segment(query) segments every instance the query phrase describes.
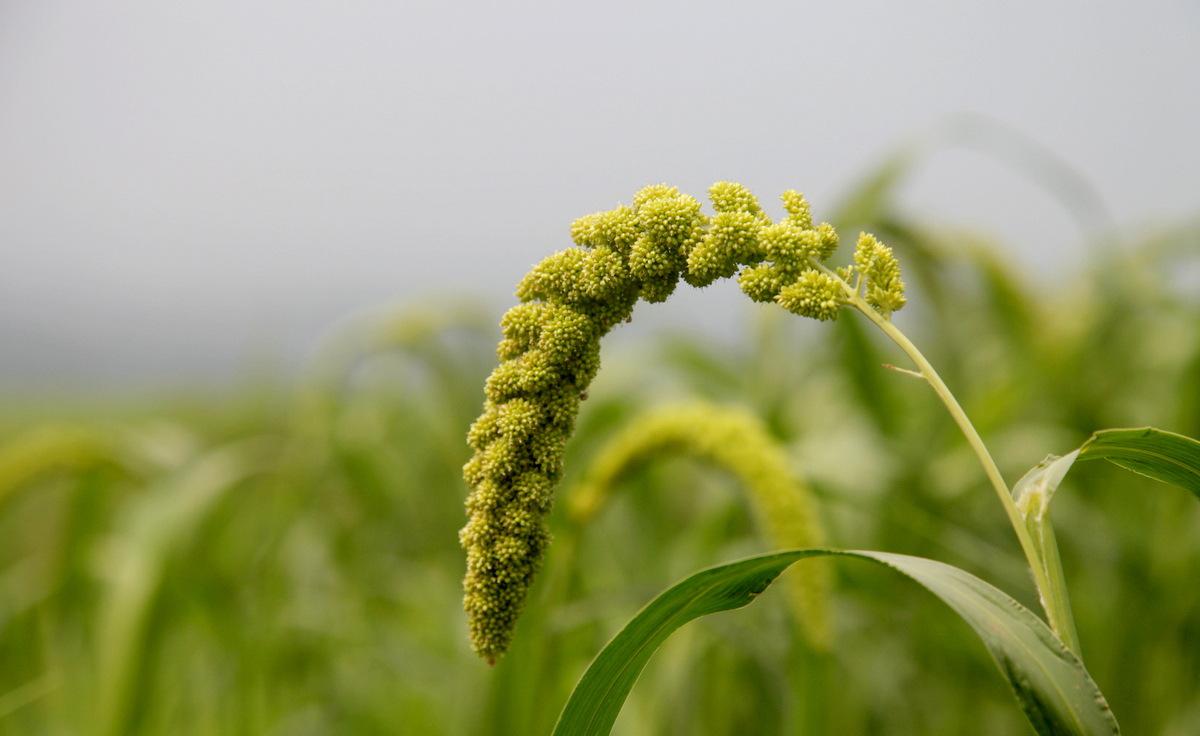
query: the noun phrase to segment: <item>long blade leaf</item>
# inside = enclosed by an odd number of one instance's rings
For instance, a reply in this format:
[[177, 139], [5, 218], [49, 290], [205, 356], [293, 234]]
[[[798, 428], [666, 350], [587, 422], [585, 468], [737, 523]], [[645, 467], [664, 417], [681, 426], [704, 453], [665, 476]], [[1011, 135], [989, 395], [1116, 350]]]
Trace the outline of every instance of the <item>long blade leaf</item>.
[[1119, 734], [1119, 728], [1102, 694], [1079, 660], [1068, 651], [1040, 619], [1000, 590], [962, 570], [930, 559], [881, 552], [801, 549], [758, 556], [701, 571], [664, 592], [642, 610], [596, 657], [574, 690], [563, 711], [554, 732], [555, 736], [591, 736], [608, 734], [629, 692], [656, 649], [677, 629], [700, 616], [746, 606], [768, 587], [783, 570], [800, 559], [827, 556], [854, 557], [885, 565], [920, 583], [958, 613], [978, 634], [997, 663], [1037, 733], [1045, 736]]
[[1188, 490], [1200, 498], [1200, 441], [1178, 434], [1150, 427], [1130, 429], [1110, 429], [1097, 432], [1080, 448], [1078, 460], [1103, 459], [1128, 470]]

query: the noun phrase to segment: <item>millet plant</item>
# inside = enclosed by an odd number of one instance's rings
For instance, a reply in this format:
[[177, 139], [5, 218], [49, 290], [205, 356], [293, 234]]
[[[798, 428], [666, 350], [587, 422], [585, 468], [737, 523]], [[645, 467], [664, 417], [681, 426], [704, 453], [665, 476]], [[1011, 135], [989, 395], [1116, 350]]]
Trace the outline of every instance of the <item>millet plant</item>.
[[[743, 489], [750, 508], [764, 536], [773, 547], [784, 548], [820, 546], [826, 542], [814, 495], [791, 471], [785, 450], [756, 416], [744, 409], [698, 403], [661, 407], [642, 414], [602, 448], [592, 460], [583, 478], [572, 491], [568, 512], [572, 523], [584, 527], [600, 512], [625, 475], [654, 460], [674, 455], [693, 458], [732, 475]], [[814, 566], [802, 577], [791, 577], [788, 588], [790, 603], [805, 637], [816, 650], [829, 647], [828, 595], [829, 579], [825, 566]]]
[[556, 734], [607, 734], [625, 698], [654, 650], [679, 626], [702, 615], [747, 604], [795, 560], [821, 556], [855, 557], [888, 566], [922, 584], [961, 616], [982, 638], [1036, 732], [1043, 734], [1118, 734], [1116, 719], [1084, 666], [1049, 514], [1050, 501], [1063, 477], [1076, 460], [1105, 459], [1129, 470], [1200, 493], [1200, 442], [1150, 428], [1099, 431], [1077, 450], [1062, 457], [1050, 456], [1010, 488], [970, 419], [933, 366], [890, 318], [907, 303], [900, 266], [892, 250], [869, 233], [858, 235], [850, 264], [828, 266], [840, 243], [832, 225], [814, 222], [804, 196], [792, 190], [781, 195], [786, 216], [772, 221], [748, 188], [720, 181], [708, 190], [714, 214], [706, 214], [698, 200], [662, 183], [641, 189], [629, 205], [579, 218], [570, 229], [575, 246], [555, 253], [534, 267], [516, 289], [521, 303], [503, 316], [498, 366], [486, 382], [486, 406], [467, 436], [474, 453], [464, 469], [469, 520], [459, 536], [467, 554], [464, 603], [474, 650], [491, 663], [503, 654], [549, 542], [546, 520], [579, 406], [600, 366], [600, 338], [631, 316], [637, 301], [664, 302], [682, 281], [699, 288], [735, 276], [742, 291], [756, 302], [772, 302], [793, 314], [825, 321], [836, 320], [846, 308], [859, 313], [895, 344], [912, 362], [912, 368], [887, 367], [925, 382], [944, 405], [975, 454], [1016, 535], [1046, 617], [1046, 623], [1001, 591], [960, 569], [932, 560], [889, 553], [805, 547], [755, 557], [702, 571], [663, 593], [638, 614], [595, 659], [562, 711]]

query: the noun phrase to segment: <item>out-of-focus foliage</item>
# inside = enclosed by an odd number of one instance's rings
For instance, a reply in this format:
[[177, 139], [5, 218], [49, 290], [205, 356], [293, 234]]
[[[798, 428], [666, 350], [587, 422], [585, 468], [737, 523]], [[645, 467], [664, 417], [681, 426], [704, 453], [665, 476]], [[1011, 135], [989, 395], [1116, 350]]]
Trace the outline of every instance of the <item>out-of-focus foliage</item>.
[[[697, 569], [770, 549], [729, 477], [684, 457], [666, 458], [622, 474], [623, 487], [582, 530], [558, 503], [548, 525], [556, 539], [504, 661], [490, 669], [471, 653], [460, 599], [464, 560], [455, 535], [463, 523], [465, 429], [478, 413], [498, 331], [477, 310], [438, 308], [350, 333], [295, 386], [104, 411], [65, 408], [0, 414], [0, 734], [548, 734], [573, 684], [616, 629], [657, 592]], [[1098, 427], [1151, 425], [1200, 436], [1200, 301], [1182, 273], [1200, 252], [1200, 227], [1183, 226], [1129, 242], [1109, 236], [1077, 273], [1053, 282], [1023, 275], [979, 236], [929, 229], [891, 205], [912, 159], [897, 160], [846, 200], [837, 227], [875, 231], [906, 264], [912, 305], [897, 317], [962, 400], [1011, 482], [1048, 453], [1076, 448]], [[593, 456], [642, 412], [667, 398], [737, 404], [759, 418], [786, 452], [790, 466], [815, 492], [830, 545], [930, 556], [960, 566], [1036, 607], [1019, 552], [970, 451], [925, 385], [878, 367], [900, 359], [853, 315], [821, 326], [768, 307], [747, 311], [750, 328], [734, 345], [668, 336], [609, 353], [567, 449], [563, 492], [574, 487]], [[971, 631], [930, 596], [867, 565], [835, 568], [831, 649], [816, 653], [805, 642], [779, 590], [739, 614], [710, 616], [677, 632], [645, 670], [616, 724], [619, 734], [704, 733], [1021, 734], [1023, 719]], [[1192, 495], [1149, 486], [1156, 481], [1085, 462], [1068, 475], [1055, 502], [1056, 531], [1089, 668], [1127, 732], [1185, 735], [1200, 731], [1200, 512]]]
[[[752, 414], [740, 409], [700, 404], [667, 406], [633, 417], [632, 422], [595, 456], [578, 487], [572, 490], [568, 512], [577, 525], [585, 526], [599, 513], [622, 478], [648, 463], [680, 455], [708, 463], [712, 468], [732, 474], [745, 491], [746, 502], [772, 549], [819, 546], [826, 540], [812, 494], [789, 467], [787, 455]], [[829, 647], [828, 566], [818, 563], [810, 566], [802, 576], [792, 575], [788, 589], [799, 626], [815, 648], [823, 650]]]

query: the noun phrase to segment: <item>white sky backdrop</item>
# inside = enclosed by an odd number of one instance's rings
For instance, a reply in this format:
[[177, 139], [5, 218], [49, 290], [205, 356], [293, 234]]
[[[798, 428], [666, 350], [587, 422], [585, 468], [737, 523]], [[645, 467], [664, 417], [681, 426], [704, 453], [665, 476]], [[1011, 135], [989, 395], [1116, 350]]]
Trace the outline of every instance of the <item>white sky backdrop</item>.
[[[805, 190], [818, 213], [892, 146], [965, 112], [987, 116], [1029, 135], [1087, 176], [1123, 227], [1194, 213], [1200, 203], [1200, 4], [1192, 2], [1097, 3], [1093, 2], [549, 3], [194, 1], [81, 2], [0, 0], [0, 388], [45, 390], [224, 381], [264, 354], [294, 361], [348, 314], [429, 295], [478, 293], [500, 312], [522, 272], [548, 252], [566, 245], [569, 220], [627, 199], [640, 185], [665, 179], [699, 195], [715, 179], [740, 179], [768, 202], [788, 186]], [[906, 190], [906, 205], [941, 221], [976, 224], [1003, 238], [1025, 266], [1053, 276], [1083, 252], [1084, 240], [1066, 212], [1046, 194], [994, 159], [961, 151], [937, 155]], [[728, 290], [641, 311], [639, 322], [730, 332], [749, 309]]]

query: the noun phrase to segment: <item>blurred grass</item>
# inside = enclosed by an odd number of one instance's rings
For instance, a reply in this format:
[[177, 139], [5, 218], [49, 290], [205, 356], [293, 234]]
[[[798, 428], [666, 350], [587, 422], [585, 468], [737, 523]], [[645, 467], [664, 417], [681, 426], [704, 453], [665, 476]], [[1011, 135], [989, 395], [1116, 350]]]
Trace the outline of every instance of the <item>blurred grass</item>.
[[[434, 304], [358, 324], [334, 341], [297, 384], [102, 410], [13, 411], [0, 418], [0, 734], [547, 734], [572, 685], [609, 636], [654, 594], [694, 570], [768, 548], [729, 477], [672, 457], [629, 469], [619, 483], [638, 492], [615, 494], [582, 534], [559, 502], [551, 524], [557, 538], [508, 657], [491, 670], [469, 652], [460, 606], [463, 434], [477, 412], [498, 331], [476, 305]], [[1200, 231], [1193, 221], [1130, 242], [1100, 232], [1106, 244], [1079, 272], [1050, 286], [1013, 270], [985, 238], [915, 222], [894, 206], [894, 194], [921, 155], [909, 152], [888, 162], [838, 209], [840, 228], [868, 227], [897, 247], [916, 303], [899, 316], [959, 395], [1011, 481], [1049, 453], [1074, 448], [1096, 428], [1150, 424], [1200, 436], [1200, 304], [1194, 286], [1171, 275], [1200, 254]], [[660, 397], [736, 404], [758, 417], [817, 496], [830, 544], [930, 556], [962, 566], [1032, 605], [1031, 588], [1010, 532], [966, 446], [924, 385], [878, 368], [899, 358], [852, 318], [827, 329], [748, 307], [751, 325], [735, 349], [671, 335], [637, 346], [636, 359], [609, 354], [568, 451], [565, 490], [577, 485], [590, 459]], [[777, 591], [749, 610], [704, 620], [680, 632], [647, 669], [616, 726], [621, 734], [701, 733], [1000, 734], [1023, 732], [1022, 717], [970, 631], [931, 599], [875, 570], [837, 567], [832, 613], [834, 643], [829, 653], [810, 650]], [[1148, 479], [1086, 465], [1068, 477], [1054, 517], [1088, 664], [1128, 733], [1200, 734], [1200, 510], [1186, 493], [1144, 492]], [[1091, 207], [1074, 184], [1068, 206]]]

